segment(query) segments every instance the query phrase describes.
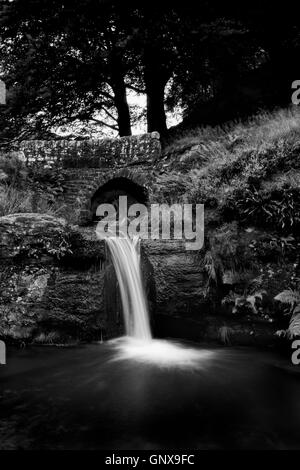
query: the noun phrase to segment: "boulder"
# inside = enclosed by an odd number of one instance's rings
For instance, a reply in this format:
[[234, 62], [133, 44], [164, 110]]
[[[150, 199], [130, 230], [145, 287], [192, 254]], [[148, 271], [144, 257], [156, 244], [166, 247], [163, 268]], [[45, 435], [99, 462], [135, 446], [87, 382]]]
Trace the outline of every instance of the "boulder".
[[14, 340], [46, 342], [63, 342], [73, 339], [97, 339], [108, 334], [107, 319], [103, 301], [104, 269], [104, 244], [91, 237], [87, 231], [68, 225], [65, 220], [47, 214], [19, 213], [0, 218], [0, 336]]

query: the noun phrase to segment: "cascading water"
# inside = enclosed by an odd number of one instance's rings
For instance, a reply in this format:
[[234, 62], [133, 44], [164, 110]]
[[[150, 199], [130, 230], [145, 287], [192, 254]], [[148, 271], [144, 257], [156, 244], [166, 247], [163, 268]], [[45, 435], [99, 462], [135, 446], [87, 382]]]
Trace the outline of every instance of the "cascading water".
[[151, 333], [149, 316], [142, 278], [141, 267], [140, 242], [138, 238], [120, 237], [108, 237], [106, 240], [112, 259], [120, 289], [123, 311], [126, 335], [125, 337], [114, 340], [110, 343], [115, 346], [117, 353], [114, 360], [133, 360], [151, 364], [155, 363], [161, 366], [181, 366], [197, 368], [202, 368], [207, 366], [207, 359], [212, 358], [214, 354], [210, 351], [188, 348], [180, 344], [170, 341], [153, 339]]
[[138, 238], [131, 239], [126, 237], [124, 238], [107, 238], [107, 242], [115, 269], [120, 289], [126, 333], [129, 336], [146, 341], [152, 339], [149, 317], [142, 279], [140, 257], [140, 242]]

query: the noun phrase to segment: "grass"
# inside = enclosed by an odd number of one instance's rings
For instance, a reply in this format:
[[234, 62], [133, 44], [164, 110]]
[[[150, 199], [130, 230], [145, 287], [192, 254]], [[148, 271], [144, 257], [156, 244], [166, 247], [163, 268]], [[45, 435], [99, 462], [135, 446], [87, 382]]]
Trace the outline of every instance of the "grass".
[[20, 190], [13, 186], [9, 186], [5, 185], [5, 186], [0, 187], [0, 216], [4, 216], [9, 214], [21, 212], [31, 212], [32, 207], [31, 202], [31, 198], [32, 196], [30, 192], [25, 190]]
[[225, 158], [238, 150], [257, 150], [261, 145], [275, 141], [281, 138], [285, 138], [293, 134], [300, 135], [300, 110], [296, 106], [286, 109], [281, 109], [270, 113], [264, 112], [260, 113], [244, 122], [232, 122], [222, 126], [212, 127], [208, 126], [194, 129], [183, 132], [178, 136], [165, 148], [165, 154], [181, 154], [197, 146], [198, 148], [193, 150], [198, 152], [199, 157], [210, 160], [221, 157]]
[[60, 217], [65, 216], [65, 205], [59, 202], [49, 203], [46, 197], [40, 196], [37, 198], [35, 193], [31, 190], [27, 189], [20, 189], [14, 185], [6, 185], [0, 186], [0, 217], [3, 216], [16, 213], [40, 213]]
[[[157, 169], [158, 175], [155, 198], [163, 201], [169, 198], [169, 202], [183, 202], [204, 203], [207, 208], [217, 209], [221, 214], [230, 212], [231, 219], [244, 220], [248, 223], [258, 222], [251, 219], [252, 209], [251, 203], [256, 204], [256, 194], [263, 192], [261, 199], [266, 201], [269, 208], [268, 194], [271, 201], [276, 191], [276, 203], [284, 212], [287, 199], [285, 191], [292, 189], [294, 195], [299, 191], [300, 171], [300, 109], [296, 107], [278, 110], [271, 113], [261, 113], [245, 122], [234, 122], [221, 127], [209, 127], [194, 129], [178, 136], [164, 150], [164, 156]], [[276, 214], [270, 216], [273, 225], [277, 223], [276, 215], [280, 211], [276, 209]], [[300, 221], [290, 219], [290, 225], [297, 227]], [[298, 197], [295, 201], [295, 211], [299, 214]], [[289, 227], [284, 220], [282, 223], [288, 231]], [[180, 173], [180, 184], [176, 185]]]

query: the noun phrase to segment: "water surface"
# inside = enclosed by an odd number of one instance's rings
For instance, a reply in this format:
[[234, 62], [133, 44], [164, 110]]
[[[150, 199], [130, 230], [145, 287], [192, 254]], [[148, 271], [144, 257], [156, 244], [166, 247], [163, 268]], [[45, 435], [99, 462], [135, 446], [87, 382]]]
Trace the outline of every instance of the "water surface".
[[153, 362], [147, 355], [137, 360], [137, 350], [130, 357], [130, 348], [137, 346], [123, 341], [70, 348], [36, 347], [20, 350], [8, 351], [7, 365], [0, 368], [0, 449], [253, 449], [275, 449], [300, 448], [300, 377], [295, 366], [285, 367], [288, 361], [276, 357], [273, 353], [262, 353], [245, 349], [219, 348], [200, 348], [194, 345], [183, 345], [194, 350], [192, 363], [181, 358], [190, 357], [189, 353], [174, 361], [163, 361], [164, 348], [177, 347], [168, 343], [159, 344], [162, 349]]

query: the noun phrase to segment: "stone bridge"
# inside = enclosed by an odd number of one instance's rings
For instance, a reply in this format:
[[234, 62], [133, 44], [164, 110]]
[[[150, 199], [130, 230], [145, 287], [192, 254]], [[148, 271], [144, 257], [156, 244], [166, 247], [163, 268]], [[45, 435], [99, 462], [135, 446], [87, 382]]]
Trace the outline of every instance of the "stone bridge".
[[[163, 165], [159, 135], [153, 133], [129, 138], [76, 141], [24, 141], [16, 152], [18, 157], [24, 159], [28, 167], [53, 170], [53, 175], [62, 174], [64, 190], [62, 198], [70, 214], [73, 210], [72, 224], [48, 214], [30, 213], [11, 214], [0, 218], [0, 336], [34, 342], [44, 341], [47, 336], [61, 343], [71, 338], [88, 340], [113, 337], [122, 333], [122, 325], [119, 292], [113, 268], [104, 243], [97, 239], [93, 221], [97, 204], [114, 200], [121, 194], [127, 194], [130, 203], [130, 197], [143, 203], [152, 197], [157, 172]], [[143, 272], [147, 296], [152, 314], [154, 332], [158, 336], [184, 337], [194, 340], [212, 338], [217, 339], [224, 324], [233, 326], [237, 334], [246, 327], [244, 321], [218, 315], [220, 295], [215, 288], [210, 292], [207, 288], [209, 281], [205, 258], [205, 248], [198, 253], [186, 252], [184, 240], [149, 240], [142, 241]], [[57, 256], [61, 249], [62, 236], [70, 245], [70, 252], [61, 257]], [[249, 320], [247, 338], [252, 338], [253, 326], [252, 316]], [[232, 285], [222, 286], [222, 293], [227, 292]], [[265, 329], [259, 322], [260, 331], [264, 334]]]
[[[22, 142], [21, 149], [28, 167], [51, 168], [62, 172], [64, 176], [64, 202], [70, 211], [74, 211], [75, 219], [79, 224], [89, 223], [93, 217], [93, 200], [97, 198], [97, 194], [108, 183], [116, 182], [116, 186], [127, 194], [136, 193], [132, 195], [138, 200], [146, 199], [153, 180], [153, 167], [161, 156], [161, 147], [158, 133], [154, 133], [116, 139], [109, 139], [74, 141], [59, 140], [47, 141], [34, 140]], [[109, 185], [107, 189], [112, 189], [114, 185]]]
[[[119, 292], [113, 268], [105, 248], [97, 238], [93, 222], [98, 203], [114, 202], [120, 194], [127, 194], [129, 204], [136, 201], [146, 203], [151, 201], [158, 169], [163, 161], [158, 132], [143, 135], [113, 139], [74, 141], [57, 140], [53, 141], [25, 141], [21, 143], [20, 156], [29, 168], [41, 169], [46, 168], [62, 174], [64, 191], [62, 200], [69, 212], [73, 211], [70, 228], [67, 223], [61, 230], [70, 230], [71, 255], [63, 257], [61, 261], [43, 261], [43, 266], [50, 263], [47, 284], [39, 301], [34, 304], [39, 329], [53, 329], [86, 338], [98, 338], [102, 330], [107, 338], [120, 334], [122, 327]], [[169, 334], [173, 330], [176, 337], [182, 335], [182, 323], [174, 318], [196, 316], [208, 310], [208, 302], [205, 296], [207, 277], [204, 265], [193, 253], [187, 253], [183, 240], [150, 240], [143, 240], [143, 272], [150, 311], [155, 314], [154, 327], [158, 335]], [[29, 230], [30, 234], [25, 237], [24, 246], [34, 244], [36, 239], [51, 235], [62, 224], [61, 220], [46, 214], [13, 214], [0, 220], [0, 257], [8, 258], [16, 256], [13, 248], [15, 244], [11, 232], [23, 237]], [[204, 329], [202, 322], [200, 330], [190, 326], [187, 319], [187, 329], [195, 340]], [[25, 317], [32, 314], [33, 307], [29, 302]], [[57, 270], [53, 275], [51, 263], [56, 263]], [[6, 243], [12, 243], [12, 251], [7, 248]], [[44, 270], [41, 279], [33, 282], [44, 282]], [[1, 320], [1, 302], [0, 298], [0, 324]], [[1, 236], [4, 241], [1, 248]]]

